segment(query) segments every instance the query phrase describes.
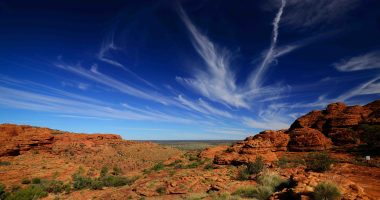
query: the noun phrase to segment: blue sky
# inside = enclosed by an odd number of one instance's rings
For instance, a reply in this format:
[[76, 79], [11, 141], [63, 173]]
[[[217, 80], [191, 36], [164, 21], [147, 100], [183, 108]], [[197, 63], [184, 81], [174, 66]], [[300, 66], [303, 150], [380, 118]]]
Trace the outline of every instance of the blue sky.
[[111, 0], [103, 2], [65, 0], [59, 1], [37, 0], [2, 0], [0, 7], [0, 122], [35, 125], [70, 131], [92, 133], [96, 132], [121, 134], [125, 139], [241, 139], [265, 129], [285, 129], [299, 116], [315, 109], [321, 109], [330, 103], [340, 101], [349, 104], [365, 104], [378, 98], [380, 93], [380, 2], [375, 0], [323, 0], [217, 1], [213, 0], [195, 1], [133, 1]]

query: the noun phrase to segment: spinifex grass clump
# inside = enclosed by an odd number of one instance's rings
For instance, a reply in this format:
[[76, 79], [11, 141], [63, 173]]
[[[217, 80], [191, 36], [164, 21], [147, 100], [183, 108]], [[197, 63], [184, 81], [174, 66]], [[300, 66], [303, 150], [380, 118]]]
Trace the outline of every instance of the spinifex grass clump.
[[102, 189], [104, 187], [118, 187], [131, 184], [137, 179], [135, 178], [130, 178], [117, 175], [113, 175], [114, 174], [118, 174], [119, 173], [114, 170], [118, 167], [114, 167], [114, 169], [113, 174], [108, 174], [108, 167], [103, 167], [101, 171], [100, 172], [100, 176], [94, 179], [90, 177], [82, 175], [84, 174], [84, 170], [80, 169], [72, 176], [73, 180], [73, 188], [78, 190], [86, 188], [90, 188], [96, 190]]
[[314, 190], [313, 196], [315, 200], [334, 200], [338, 199], [341, 195], [341, 194], [338, 187], [335, 184], [326, 182], [322, 182], [317, 185]]
[[233, 195], [237, 195], [244, 198], [255, 198], [261, 200], [265, 200], [269, 198], [276, 190], [276, 189], [286, 181], [282, 180], [280, 176], [276, 174], [272, 174], [267, 172], [261, 175], [257, 178], [257, 183], [258, 183], [256, 187], [246, 187], [240, 188], [233, 193]]

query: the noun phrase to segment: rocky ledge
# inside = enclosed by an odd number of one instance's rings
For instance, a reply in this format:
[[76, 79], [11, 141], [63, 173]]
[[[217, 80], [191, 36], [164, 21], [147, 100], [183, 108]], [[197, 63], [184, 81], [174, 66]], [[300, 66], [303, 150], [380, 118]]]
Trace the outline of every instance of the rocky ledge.
[[[206, 155], [211, 158], [210, 153], [212, 153], [214, 158], [214, 162], [218, 164], [241, 164], [254, 161], [257, 156], [262, 156], [265, 162], [271, 162], [277, 160], [276, 154], [273, 152], [280, 151], [321, 151], [329, 149], [334, 146], [350, 147], [359, 145], [365, 142], [363, 126], [380, 125], [380, 100], [377, 100], [364, 106], [354, 105], [356, 106], [348, 106], [343, 103], [333, 103], [328, 105], [325, 110], [315, 110], [299, 118], [292, 124], [288, 130], [270, 131], [272, 130], [264, 131], [254, 136], [247, 137], [244, 141], [238, 142], [229, 147], [225, 147], [222, 151], [219, 146], [217, 151], [211, 148], [204, 151], [201, 155]], [[373, 137], [374, 143], [379, 143], [379, 138]]]

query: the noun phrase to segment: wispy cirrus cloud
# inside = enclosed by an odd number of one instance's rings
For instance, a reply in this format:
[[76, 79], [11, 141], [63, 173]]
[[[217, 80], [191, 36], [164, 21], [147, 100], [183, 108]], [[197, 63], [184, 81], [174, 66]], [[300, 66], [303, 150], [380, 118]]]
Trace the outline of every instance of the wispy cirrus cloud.
[[103, 73], [99, 72], [97, 65], [93, 65], [90, 70], [86, 69], [81, 66], [75, 66], [59, 63], [55, 65], [62, 69], [70, 72], [80, 76], [96, 82], [114, 89], [120, 92], [136, 97], [149, 100], [160, 103], [166, 105], [173, 105], [180, 106], [182, 105], [171, 98], [165, 96], [157, 92], [148, 89], [138, 88], [125, 83]]
[[211, 100], [238, 107], [243, 107], [248, 108], [249, 106], [245, 98], [241, 93], [239, 86], [236, 83], [236, 77], [230, 66], [230, 53], [227, 49], [220, 48], [213, 43], [195, 27], [183, 9], [179, 6], [179, 14], [182, 20], [188, 29], [191, 36], [193, 45], [198, 54], [201, 56], [206, 65], [206, 70], [197, 70], [193, 78], [188, 78], [176, 77], [177, 81], [188, 86]]
[[269, 48], [263, 60], [260, 65], [251, 75], [248, 81], [251, 88], [255, 89], [261, 86], [263, 77], [268, 67], [274, 59], [275, 55], [279, 56], [282, 54], [287, 53], [296, 48], [295, 46], [282, 49], [275, 52], [275, 50], [278, 38], [278, 33], [279, 25], [283, 12], [286, 2], [285, 0], [281, 0], [281, 5], [274, 19], [272, 24], [273, 26], [273, 30], [271, 43]]
[[113, 66], [115, 66], [127, 72], [135, 78], [145, 84], [153, 88], [156, 88], [156, 86], [150, 82], [140, 76], [131, 70], [123, 64], [112, 57], [112, 52], [116, 52], [121, 50], [122, 49], [116, 46], [114, 40], [115, 34], [113, 31], [112, 34], [104, 39], [100, 49], [96, 56], [98, 60], [99, 60]]
[[195, 102], [191, 100], [187, 99], [181, 95], [180, 94], [177, 98], [178, 101], [188, 108], [204, 114], [211, 115], [215, 115], [224, 117], [229, 118], [233, 118], [232, 114], [229, 113], [229, 112], [216, 108], [205, 101], [201, 99], [197, 99], [199, 100]]
[[246, 85], [241, 85], [237, 84], [236, 75], [232, 68], [230, 59], [232, 54], [227, 49], [221, 48], [209, 40], [209, 38], [202, 34], [191, 21], [181, 6], [179, 9], [179, 15], [186, 26], [190, 34], [194, 48], [201, 57], [206, 65], [206, 69], [204, 70], [200, 69], [196, 70], [193, 78], [176, 77], [177, 81], [191, 88], [202, 95], [215, 102], [239, 108], [252, 108], [252, 99], [257, 99], [266, 95], [267, 94], [276, 95], [284, 89], [277, 86], [262, 86], [262, 80], [266, 70], [276, 56], [280, 56], [297, 48], [297, 46], [288, 46], [281, 49], [275, 50], [277, 41], [279, 24], [286, 2], [287, 1], [283, 0], [282, 4], [273, 21], [273, 34], [270, 47], [260, 66], [253, 72], [248, 80]]
[[194, 119], [183, 118], [183, 117], [156, 111], [137, 109], [124, 106], [122, 107], [118, 107], [114, 105], [110, 105], [107, 103], [95, 104], [91, 101], [80, 100], [60, 97], [53, 93], [47, 94], [42, 94], [37, 92], [33, 92], [7, 87], [0, 86], [0, 92], [2, 95], [0, 99], [0, 104], [4, 106], [29, 110], [33, 110], [47, 112], [63, 114], [65, 116], [77, 116], [94, 118], [109, 119], [145, 120], [154, 121], [161, 121], [175, 123], [195, 123]]
[[376, 69], [380, 68], [380, 51], [373, 51], [358, 56], [352, 57], [348, 59], [344, 59], [338, 62], [333, 64], [333, 65], [338, 71], [347, 72], [357, 71], [361, 70]]
[[303, 29], [317, 27], [317, 25], [326, 25], [331, 24], [335, 22], [344, 16], [348, 12], [355, 8], [359, 4], [359, 0], [303, 0], [288, 0], [287, 3], [288, 5], [286, 10], [286, 14], [283, 19], [284, 23], [294, 27]]

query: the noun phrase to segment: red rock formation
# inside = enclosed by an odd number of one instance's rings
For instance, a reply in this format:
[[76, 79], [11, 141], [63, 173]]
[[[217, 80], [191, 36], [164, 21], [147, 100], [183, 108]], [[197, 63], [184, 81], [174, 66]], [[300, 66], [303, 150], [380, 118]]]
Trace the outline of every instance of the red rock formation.
[[262, 156], [265, 162], [272, 162], [278, 159], [274, 151], [281, 151], [285, 150], [290, 136], [281, 131], [264, 131], [256, 135], [251, 137], [247, 137], [244, 141], [236, 143], [230, 147], [224, 152], [215, 156], [214, 162], [218, 164], [236, 164], [236, 165], [250, 162], [254, 162], [258, 156]]
[[313, 111], [301, 117], [294, 122], [291, 126], [288, 132], [290, 134], [293, 130], [303, 128], [310, 128], [315, 129], [321, 132], [332, 140], [335, 145], [360, 144], [360, 135], [357, 130], [360, 124], [380, 124], [380, 99], [364, 106], [347, 106], [343, 103], [333, 103], [327, 106], [326, 110], [318, 111]]
[[76, 134], [49, 129], [23, 125], [5, 124], [0, 124], [0, 156], [16, 156], [24, 153], [31, 150], [40, 151], [47, 151], [51, 152], [53, 149], [58, 153], [60, 148], [62, 150], [70, 145], [81, 144], [89, 147], [106, 142], [117, 141], [121, 142], [122, 138], [118, 135], [108, 134]]
[[257, 156], [262, 156], [266, 162], [271, 162], [278, 159], [273, 152], [286, 150], [295, 151], [319, 151], [328, 149], [335, 145], [355, 145], [360, 144], [360, 130], [359, 126], [362, 124], [380, 124], [380, 99], [364, 106], [347, 106], [343, 103], [339, 102], [328, 105], [325, 110], [320, 111], [318, 110], [313, 111], [297, 119], [287, 131], [264, 131], [254, 136], [248, 137], [243, 142], [238, 142], [230, 147], [222, 153], [213, 153], [215, 163], [220, 164], [240, 164], [254, 161]]
[[331, 140], [329, 139], [325, 136], [319, 131], [315, 129], [309, 128], [300, 128], [289, 131], [290, 139], [288, 146], [289, 151], [318, 151], [325, 150], [331, 148], [332, 144]]

